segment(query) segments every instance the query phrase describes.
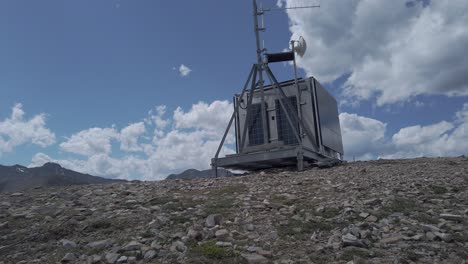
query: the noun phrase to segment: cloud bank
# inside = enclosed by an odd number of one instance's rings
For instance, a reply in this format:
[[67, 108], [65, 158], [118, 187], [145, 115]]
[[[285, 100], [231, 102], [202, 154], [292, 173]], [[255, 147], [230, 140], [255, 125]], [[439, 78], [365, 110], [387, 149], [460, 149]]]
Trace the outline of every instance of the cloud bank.
[[[79, 131], [65, 138], [58, 146], [61, 153], [59, 158], [49, 156], [41, 152], [33, 156], [30, 166], [40, 166], [47, 162], [56, 162], [67, 168], [90, 174], [116, 178], [154, 180], [162, 179], [169, 174], [191, 168], [200, 169], [208, 169], [233, 109], [232, 104], [227, 101], [215, 101], [211, 103], [200, 102], [193, 105], [188, 110], [178, 107], [169, 115], [165, 106], [158, 106], [148, 112], [147, 116], [122, 128], [112, 127], [94, 127]], [[445, 120], [424, 126], [418, 125], [404, 127], [392, 135], [387, 133], [387, 124], [379, 120], [362, 116], [352, 113], [340, 113], [340, 119], [346, 159], [407, 158], [426, 156], [455, 156], [468, 154], [468, 102], [454, 114], [452, 120]], [[13, 107], [11, 116], [0, 122], [0, 150], [5, 153], [22, 144], [32, 144], [45, 147], [55, 143], [55, 134], [45, 127], [45, 114], [39, 114], [30, 119], [26, 119], [20, 103]], [[233, 131], [230, 131], [221, 155], [233, 153], [232, 145], [235, 141]]]
[[416, 125], [402, 128], [396, 133], [392, 135], [386, 135], [386, 124], [378, 120], [347, 113], [340, 114], [345, 155], [347, 159], [352, 160], [353, 158], [360, 159], [391, 158], [401, 158], [449, 156], [468, 155], [468, 103], [465, 103], [462, 109], [456, 113], [452, 121], [441, 121], [437, 123], [424, 126]]
[[[290, 21], [290, 29], [293, 39], [303, 36], [308, 43], [308, 50], [303, 58], [298, 58], [298, 65], [304, 69], [308, 75], [313, 75], [323, 82], [330, 82], [341, 76], [350, 75], [342, 89], [342, 96], [349, 101], [375, 99], [378, 106], [411, 100], [418, 95], [429, 95], [464, 96], [468, 95], [468, 62], [465, 58], [468, 50], [468, 6], [465, 0], [439, 0], [435, 1], [421, 0], [410, 1], [406, 0], [389, 1], [385, 0], [351, 0], [347, 1], [335, 0], [320, 1], [320, 9], [292, 10], [287, 11]], [[297, 0], [280, 0], [279, 4], [285, 6], [294, 6]]]
[[[55, 159], [43, 153], [37, 153], [33, 158], [30, 166], [40, 166], [46, 162], [57, 162], [63, 166], [74, 170], [91, 174], [116, 178], [155, 180], [162, 179], [169, 174], [191, 168], [200, 169], [208, 169], [233, 110], [232, 104], [227, 101], [215, 101], [210, 104], [202, 102], [195, 104], [187, 112], [179, 107], [173, 112], [172, 116], [166, 116], [166, 106], [159, 106], [149, 111], [143, 121], [132, 123], [121, 129], [114, 127], [101, 128], [97, 127], [86, 129], [75, 133], [59, 144], [60, 150], [66, 153], [71, 154], [72, 158], [63, 159]], [[234, 142], [234, 135], [230, 133], [227, 140], [228, 145], [223, 148], [222, 155], [235, 152], [228, 146]]]
[[15, 147], [26, 144], [33, 144], [42, 147], [46, 147], [55, 143], [55, 134], [45, 126], [46, 118], [45, 114], [34, 115], [31, 119], [26, 119], [22, 104], [18, 103], [13, 106], [11, 116], [2, 121], [0, 119], [0, 157], [3, 153], [12, 151]]

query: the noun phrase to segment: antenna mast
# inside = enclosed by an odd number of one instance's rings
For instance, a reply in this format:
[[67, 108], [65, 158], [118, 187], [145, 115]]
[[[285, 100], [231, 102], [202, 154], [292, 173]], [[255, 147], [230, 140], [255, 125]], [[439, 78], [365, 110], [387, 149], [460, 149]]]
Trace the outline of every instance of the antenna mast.
[[[288, 7], [282, 7], [263, 9], [263, 5], [262, 3], [259, 10], [257, 3], [257, 0], [253, 0], [254, 29], [256, 41], [257, 64], [258, 80], [258, 85], [260, 90], [261, 102], [262, 125], [263, 131], [267, 131], [267, 118], [264, 94], [264, 85], [263, 72], [265, 69], [265, 63], [263, 59], [263, 53], [267, 50], [264, 46], [262, 49], [260, 42], [260, 32], [264, 32], [266, 29], [264, 26], [264, 16], [265, 12], [275, 10], [300, 9], [304, 9], [317, 8], [321, 5], [311, 5]], [[294, 58], [294, 68], [295, 82], [298, 90], [297, 79], [297, 75], [296, 62]], [[263, 133], [263, 141], [265, 144], [268, 143], [268, 137], [267, 133]], [[291, 47], [294, 53], [295, 45], [295, 41], [291, 41]], [[261, 16], [262, 25], [260, 28], [259, 24], [259, 19]]]
[[[260, 45], [260, 31], [265, 31], [265, 28], [259, 28], [259, 17], [264, 15], [263, 7], [258, 11], [257, 1], [253, 0], [253, 4], [254, 26], [254, 30], [256, 38], [257, 60], [258, 68], [257, 66], [258, 74], [258, 82], [260, 90], [261, 100], [262, 125], [263, 131], [267, 131], [266, 114], [264, 95], [264, 90], [263, 69], [264, 65], [262, 55], [264, 51]], [[268, 142], [268, 137], [267, 133], [263, 133], [263, 142], [266, 143]]]

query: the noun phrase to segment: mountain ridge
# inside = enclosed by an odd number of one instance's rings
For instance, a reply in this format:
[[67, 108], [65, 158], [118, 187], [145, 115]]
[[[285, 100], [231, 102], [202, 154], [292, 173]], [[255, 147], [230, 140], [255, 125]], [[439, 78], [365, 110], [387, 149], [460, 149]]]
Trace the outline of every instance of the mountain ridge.
[[[199, 170], [195, 169], [191, 168], [193, 169], [188, 169], [178, 174], [171, 174], [166, 177], [166, 180], [185, 179], [189, 179], [208, 178], [212, 178], [216, 177], [215, 173], [212, 169], [204, 170]], [[224, 169], [218, 169], [218, 177], [221, 177], [232, 176], [236, 174]]]
[[91, 184], [101, 184], [117, 182], [122, 182], [126, 180], [110, 179], [81, 173], [64, 168], [58, 164], [49, 162], [42, 165], [44, 166], [29, 168], [18, 164], [11, 166], [0, 165], [0, 192], [16, 192], [38, 187], [62, 186]]

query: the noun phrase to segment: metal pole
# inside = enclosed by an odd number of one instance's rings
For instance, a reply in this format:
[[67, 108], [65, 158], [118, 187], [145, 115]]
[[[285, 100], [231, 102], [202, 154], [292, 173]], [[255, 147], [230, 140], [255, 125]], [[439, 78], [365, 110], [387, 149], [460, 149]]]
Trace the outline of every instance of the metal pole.
[[244, 125], [242, 133], [242, 137], [240, 139], [240, 153], [242, 153], [244, 149], [245, 145], [246, 135], [248, 123], [247, 117], [248, 117], [250, 106], [252, 105], [252, 101], [254, 96], [254, 91], [256, 87], [256, 82], [257, 70], [255, 70], [254, 73], [252, 80], [252, 82], [250, 92], [250, 96], [247, 101], [246, 112], [246, 117], [244, 121]]
[[262, 73], [264, 65], [262, 57], [262, 53], [263, 51], [260, 46], [260, 39], [259, 32], [266, 30], [263, 28], [259, 28], [259, 24], [258, 17], [264, 14], [263, 10], [258, 11], [257, 1], [253, 0], [254, 29], [256, 41], [257, 55], [258, 72], [259, 84], [261, 100], [262, 124], [264, 140], [264, 144], [268, 144], [268, 140], [267, 119], [265, 106], [264, 89], [264, 82]]
[[[212, 160], [212, 167], [215, 171], [215, 177], [218, 177], [217, 162], [218, 157], [221, 150], [224, 144], [224, 142], [226, 138], [236, 114], [238, 114], [239, 104], [236, 104], [235, 108], [228, 125], [224, 134], [221, 141], [214, 158]], [[252, 67], [252, 68], [245, 84], [241, 93], [241, 98], [242, 98], [247, 88], [249, 82], [252, 77], [252, 76], [256, 70], [256, 66], [255, 63]]]
[[[301, 96], [301, 91], [298, 82], [297, 74], [297, 70], [295, 54], [294, 55], [293, 63], [294, 69], [294, 78], [297, 91], [297, 95], [298, 99], [297, 101], [298, 115], [299, 121], [302, 121], [302, 117]], [[295, 46], [295, 41], [291, 41], [291, 44], [293, 52], [294, 52]], [[303, 136], [303, 132], [301, 128], [300, 129], [300, 134], [302, 138]]]
[[[219, 155], [221, 149], [223, 145], [228, 133], [236, 114], [238, 113], [239, 105], [240, 104], [237, 104], [229, 122], [228, 126], [224, 134], [220, 144], [217, 150], [215, 157], [217, 159]], [[242, 98], [244, 94], [255, 70], [255, 65], [253, 65], [248, 78], [245, 84], [241, 93], [241, 98]]]
[[[287, 96], [286, 95], [280, 86], [276, 78], [271, 71], [271, 69], [266, 64], [265, 70], [272, 83], [273, 86], [277, 88], [277, 91], [279, 91], [281, 96], [285, 99], [285, 103], [292, 109], [292, 107], [291, 103], [287, 100]], [[306, 135], [310, 138], [308, 139], [313, 139], [312, 134], [308, 128], [303, 124], [302, 120], [299, 120], [297, 113], [293, 113], [294, 121], [297, 121], [298, 123], [306, 133]], [[283, 100], [279, 100], [281, 105], [282, 101]], [[296, 132], [294, 133], [297, 133], [297, 129]]]
[[[302, 120], [301, 91], [298, 82], [297, 73], [297, 69], [295, 51], [295, 41], [293, 40], [292, 39], [291, 43], [293, 54], [294, 78], [297, 91], [297, 100], [298, 118], [300, 123], [302, 124]], [[303, 137], [303, 133], [302, 126], [299, 126], [299, 131], [301, 139], [299, 143], [297, 157], [297, 167], [298, 171], [302, 171], [304, 166], [303, 165], [303, 143], [302, 141]]]
[[[291, 104], [290, 103], [287, 99], [286, 95], [284, 93], [281, 89], [276, 80], [272, 75], [271, 71], [267, 70], [269, 69], [267, 66], [266, 71], [267, 75], [271, 82], [277, 90], [276, 91], [284, 98], [278, 98], [281, 107], [285, 114], [287, 120], [292, 129], [299, 144], [301, 144], [302, 140], [299, 135], [298, 131], [296, 127], [293, 123], [289, 112], [285, 106], [284, 104], [286, 104], [291, 110], [293, 109]], [[296, 121], [298, 121], [297, 116], [295, 120]], [[282, 101], [284, 100], [285, 102]]]

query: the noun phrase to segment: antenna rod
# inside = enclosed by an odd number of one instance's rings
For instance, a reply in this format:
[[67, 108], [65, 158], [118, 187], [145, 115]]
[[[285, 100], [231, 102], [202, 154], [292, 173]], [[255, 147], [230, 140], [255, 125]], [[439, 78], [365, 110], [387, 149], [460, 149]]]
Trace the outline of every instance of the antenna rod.
[[263, 68], [264, 66], [262, 56], [263, 49], [261, 49], [259, 32], [264, 30], [264, 28], [259, 28], [259, 23], [258, 18], [264, 14], [263, 9], [258, 11], [257, 1], [253, 0], [254, 29], [256, 38], [257, 57], [259, 84], [261, 99], [261, 113], [262, 117], [263, 139], [263, 144], [267, 144], [269, 139], [268, 138], [267, 118], [266, 113], [264, 93]]
[[318, 8], [321, 6], [319, 5], [308, 5], [310, 6], [306, 6], [290, 7], [278, 7], [265, 9], [264, 11], [275, 11], [282, 10], [299, 9], [314, 8]]

